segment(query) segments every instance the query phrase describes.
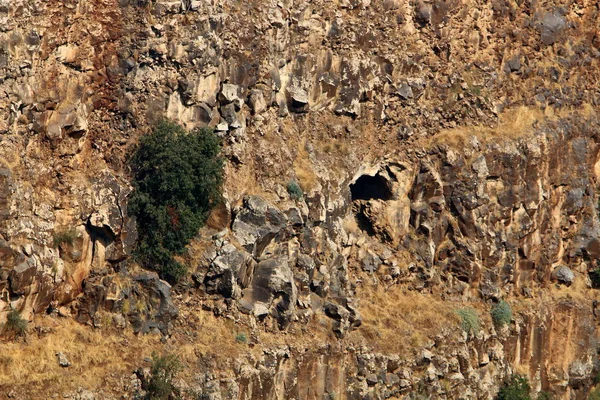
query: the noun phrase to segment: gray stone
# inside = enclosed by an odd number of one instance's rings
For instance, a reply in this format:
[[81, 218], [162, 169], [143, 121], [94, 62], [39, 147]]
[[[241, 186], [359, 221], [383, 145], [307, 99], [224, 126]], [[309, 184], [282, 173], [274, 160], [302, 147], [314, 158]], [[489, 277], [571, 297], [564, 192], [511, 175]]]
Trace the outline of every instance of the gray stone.
[[555, 269], [553, 273], [553, 277], [559, 282], [568, 285], [572, 284], [575, 276], [571, 269], [566, 266], [560, 266]]
[[308, 96], [307, 92], [303, 89], [298, 87], [291, 87], [287, 89], [293, 101], [299, 105], [303, 105], [308, 104]]
[[433, 357], [433, 353], [431, 351], [424, 349], [421, 354], [421, 359], [423, 363], [429, 363], [432, 361]]
[[267, 108], [267, 104], [264, 98], [262, 91], [257, 89], [253, 89], [250, 94], [249, 101], [249, 105], [251, 109], [254, 114], [259, 114]]
[[233, 103], [238, 110], [244, 102], [240, 97], [241, 90], [239, 86], [231, 84], [226, 83], [222, 85], [221, 93], [220, 91], [219, 95], [219, 99], [222, 104], [226, 104]]
[[508, 73], [513, 72], [517, 72], [521, 69], [521, 65], [520, 56], [516, 55], [512, 57], [506, 62], [505, 68], [505, 72]]
[[368, 385], [373, 386], [377, 384], [378, 382], [378, 378], [376, 374], [370, 373], [372, 374], [368, 374], [366, 378]]
[[397, 374], [391, 373], [386, 373], [385, 380], [386, 385], [391, 386], [396, 385], [400, 380], [400, 379]]
[[232, 225], [232, 230], [234, 235], [240, 244], [250, 253], [258, 257], [267, 245], [276, 235], [280, 231], [287, 225], [287, 217], [277, 208], [266, 202], [262, 197], [256, 196], [247, 196], [244, 200], [242, 208], [237, 212]]
[[64, 368], [68, 367], [72, 364], [71, 363], [68, 359], [64, 353], [60, 352], [56, 353], [59, 365]]
[[541, 34], [541, 38], [542, 42], [546, 45], [550, 45], [556, 42], [560, 34], [566, 26], [566, 22], [564, 18], [556, 12], [549, 12], [544, 15], [542, 21]]
[[397, 93], [400, 97], [404, 100], [412, 99], [414, 96], [412, 89], [408, 84], [404, 83], [399, 86]]

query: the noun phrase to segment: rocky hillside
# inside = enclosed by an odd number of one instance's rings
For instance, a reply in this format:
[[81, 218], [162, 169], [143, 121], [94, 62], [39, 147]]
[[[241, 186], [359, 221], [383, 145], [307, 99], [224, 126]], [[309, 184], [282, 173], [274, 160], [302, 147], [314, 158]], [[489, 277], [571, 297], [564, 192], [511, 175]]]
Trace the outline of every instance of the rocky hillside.
[[[185, 399], [493, 399], [507, 378], [518, 373], [530, 380], [532, 399], [542, 393], [557, 399], [586, 399], [599, 381], [597, 310], [600, 279], [600, 221], [598, 215], [598, 182], [600, 178], [600, 7], [592, 0], [341, 0], [283, 1], [183, 0], [0, 0], [0, 332], [0, 398], [31, 399], [53, 398], [92, 399], [144, 398], [153, 354], [177, 353], [183, 367], [174, 384]], [[137, 240], [136, 223], [126, 208], [132, 185], [127, 159], [139, 138], [164, 116], [190, 129], [209, 126], [221, 137], [226, 161], [223, 200], [181, 259], [190, 274], [174, 287], [137, 265], [131, 255]], [[14, 336], [14, 312], [29, 322], [25, 336]], [[501, 322], [495, 309], [507, 304], [512, 316]]]

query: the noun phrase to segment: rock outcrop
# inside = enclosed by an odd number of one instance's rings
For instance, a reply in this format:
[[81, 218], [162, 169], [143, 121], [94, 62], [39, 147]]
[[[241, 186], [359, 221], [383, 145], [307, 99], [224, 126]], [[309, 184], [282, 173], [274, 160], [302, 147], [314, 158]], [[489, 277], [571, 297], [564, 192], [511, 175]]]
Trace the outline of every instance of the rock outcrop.
[[[39, 318], [74, 318], [97, 329], [159, 333], [166, 348], [192, 345], [203, 327], [194, 321], [201, 311], [251, 332], [246, 353], [219, 365], [198, 348], [185, 354], [197, 374], [179, 384], [205, 399], [312, 398], [493, 398], [505, 378], [516, 371], [528, 376], [534, 392], [547, 391], [562, 399], [586, 399], [597, 375], [597, 284], [590, 280], [600, 267], [600, 224], [598, 219], [600, 14], [595, 2], [348, 0], [283, 1], [0, 0], [0, 333], [7, 331], [6, 320], [12, 309], [33, 323]], [[189, 267], [191, 277], [173, 288], [136, 264], [131, 255], [136, 242], [135, 220], [126, 211], [131, 188], [126, 155], [157, 119], [168, 117], [188, 128], [211, 127], [221, 137], [226, 161], [223, 201], [181, 260]], [[94, 387], [73, 389], [73, 398], [122, 396], [126, 391], [140, 393], [142, 385], [135, 376], [110, 395]], [[500, 299], [511, 305], [515, 319], [502, 328], [489, 321], [489, 309]], [[480, 316], [480, 328], [468, 335], [462, 331], [455, 310], [468, 308]], [[33, 390], [26, 380], [7, 392], [16, 397]], [[69, 353], [69, 374], [79, 367]], [[272, 343], [261, 343], [261, 334], [273, 335]]]

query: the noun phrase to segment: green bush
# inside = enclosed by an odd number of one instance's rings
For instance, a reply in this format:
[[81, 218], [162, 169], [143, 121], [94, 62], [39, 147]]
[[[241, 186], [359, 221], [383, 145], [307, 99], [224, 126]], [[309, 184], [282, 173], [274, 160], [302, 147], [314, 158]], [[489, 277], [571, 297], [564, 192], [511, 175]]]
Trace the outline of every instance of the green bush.
[[178, 356], [173, 354], [167, 354], [159, 357], [156, 353], [152, 353], [152, 363], [148, 385], [147, 394], [147, 399], [152, 400], [161, 400], [168, 399], [176, 390], [173, 384], [174, 379], [181, 369], [181, 365]]
[[77, 231], [76, 233], [75, 229], [70, 229], [70, 230], [58, 232], [54, 234], [53, 241], [53, 247], [58, 248], [61, 244], [65, 243], [69, 245], [72, 245], [74, 240], [77, 236]]
[[527, 377], [517, 374], [513, 374], [510, 378], [506, 380], [504, 384], [501, 388], [495, 400], [531, 400], [530, 393], [529, 395], [531, 389]]
[[302, 199], [303, 197], [303, 192], [301, 188], [298, 184], [298, 183], [293, 180], [289, 182], [287, 186], [287, 190], [290, 196], [293, 200], [298, 201]]
[[248, 341], [247, 335], [244, 333], [239, 333], [241, 334], [237, 334], [235, 338], [236, 342], [243, 344], [246, 344]]
[[7, 318], [6, 327], [16, 335], [21, 336], [25, 334], [28, 324], [27, 320], [23, 319], [18, 311], [13, 309], [8, 313]]
[[457, 310], [457, 314], [461, 317], [461, 326], [463, 330], [467, 333], [468, 337], [474, 336], [480, 329], [480, 323], [479, 318], [477, 313], [474, 309], [470, 308], [466, 308]]
[[501, 300], [491, 308], [491, 315], [493, 322], [497, 327], [501, 327], [508, 324], [512, 321], [512, 310], [509, 304], [503, 300]]
[[144, 267], [157, 271], [162, 278], [175, 284], [186, 272], [185, 267], [173, 259], [174, 255], [182, 254], [190, 240], [196, 235], [205, 222], [211, 209], [220, 198], [222, 182], [223, 159], [219, 156], [220, 149], [219, 140], [212, 131], [205, 129], [196, 129], [188, 133], [181, 126], [169, 121], [161, 121], [150, 134], [142, 137], [139, 145], [130, 159], [133, 175], [134, 190], [130, 198], [128, 207], [130, 214], [136, 216], [139, 238], [135, 253], [136, 258]]

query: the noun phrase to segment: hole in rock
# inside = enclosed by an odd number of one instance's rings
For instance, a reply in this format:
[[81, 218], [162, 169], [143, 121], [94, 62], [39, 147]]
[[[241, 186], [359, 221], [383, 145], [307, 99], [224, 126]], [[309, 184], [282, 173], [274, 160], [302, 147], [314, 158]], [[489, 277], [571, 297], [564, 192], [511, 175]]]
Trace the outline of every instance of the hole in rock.
[[351, 184], [350, 188], [351, 190], [352, 201], [359, 200], [370, 200], [374, 199], [389, 200], [393, 198], [393, 194], [386, 179], [378, 174], [374, 176], [364, 175], [357, 179], [355, 183]]

